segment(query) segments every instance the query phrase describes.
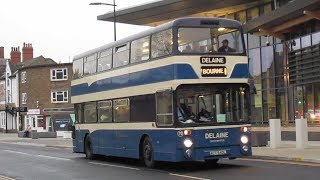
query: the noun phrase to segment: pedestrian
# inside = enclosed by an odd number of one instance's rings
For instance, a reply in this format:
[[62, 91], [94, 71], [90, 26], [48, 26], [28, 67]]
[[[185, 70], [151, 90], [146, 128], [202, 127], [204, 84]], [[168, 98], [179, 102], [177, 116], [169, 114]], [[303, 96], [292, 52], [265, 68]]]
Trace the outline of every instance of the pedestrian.
[[27, 126], [24, 132], [24, 137], [29, 137], [30, 131], [31, 133], [32, 128], [29, 123], [28, 125], [27, 123]]

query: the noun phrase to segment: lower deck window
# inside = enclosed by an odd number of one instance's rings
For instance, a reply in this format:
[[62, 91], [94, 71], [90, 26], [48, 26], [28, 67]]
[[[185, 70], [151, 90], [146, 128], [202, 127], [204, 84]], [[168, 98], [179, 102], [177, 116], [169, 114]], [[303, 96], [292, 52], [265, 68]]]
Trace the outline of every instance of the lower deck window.
[[97, 122], [96, 104], [96, 102], [87, 102], [89, 103], [84, 103], [84, 122], [87, 123], [93, 123]]
[[157, 117], [156, 122], [157, 120], [157, 125], [162, 126], [169, 126], [173, 125], [173, 120], [172, 99], [173, 98], [172, 96], [173, 94], [171, 90], [166, 90], [164, 91], [160, 91], [156, 93], [156, 101]]
[[112, 101], [102, 101], [98, 102], [98, 116], [99, 122], [112, 122]]
[[130, 114], [130, 112], [129, 99], [125, 98], [127, 99], [122, 99], [114, 100], [113, 115], [114, 113], [114, 122], [129, 122]]

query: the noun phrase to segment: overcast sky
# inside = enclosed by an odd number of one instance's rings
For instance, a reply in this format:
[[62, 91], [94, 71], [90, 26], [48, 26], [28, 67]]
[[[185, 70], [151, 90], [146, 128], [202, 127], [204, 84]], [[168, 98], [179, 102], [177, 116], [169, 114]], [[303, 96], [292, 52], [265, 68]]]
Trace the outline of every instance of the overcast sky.
[[[76, 55], [85, 51], [95, 48], [113, 41], [113, 22], [98, 21], [97, 16], [109, 11], [113, 11], [113, 7], [109, 6], [89, 6], [89, 3], [94, 2], [112, 3], [112, 0], [0, 0], [0, 46], [5, 46], [5, 58], [10, 58], [11, 47], [15, 47], [20, 46], [21, 51], [24, 42], [33, 44], [34, 52], [34, 57], [42, 55], [47, 58], [51, 58], [57, 62], [68, 62]], [[117, 39], [123, 38], [129, 35], [137, 33], [149, 28], [150, 27], [137, 26], [121, 24], [117, 24]], [[152, 2], [149, 0], [116, 0], [117, 9], [122, 9], [131, 6], [148, 2]]]

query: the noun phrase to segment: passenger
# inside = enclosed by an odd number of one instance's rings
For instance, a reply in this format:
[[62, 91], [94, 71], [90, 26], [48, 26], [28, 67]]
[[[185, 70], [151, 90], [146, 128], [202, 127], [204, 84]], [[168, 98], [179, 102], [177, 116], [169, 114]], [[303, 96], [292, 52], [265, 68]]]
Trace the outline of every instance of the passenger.
[[186, 53], [190, 53], [192, 51], [190, 45], [187, 45], [183, 51], [181, 52]]
[[192, 51], [193, 53], [197, 53], [201, 52], [200, 46], [198, 42], [192, 42]]
[[183, 108], [182, 109], [182, 105], [179, 101], [178, 99], [177, 106], [177, 110], [178, 120], [180, 121], [184, 121], [186, 117], [186, 114]]
[[236, 52], [236, 50], [228, 46], [229, 42], [227, 39], [224, 39], [222, 42], [223, 46], [218, 49], [218, 52]]

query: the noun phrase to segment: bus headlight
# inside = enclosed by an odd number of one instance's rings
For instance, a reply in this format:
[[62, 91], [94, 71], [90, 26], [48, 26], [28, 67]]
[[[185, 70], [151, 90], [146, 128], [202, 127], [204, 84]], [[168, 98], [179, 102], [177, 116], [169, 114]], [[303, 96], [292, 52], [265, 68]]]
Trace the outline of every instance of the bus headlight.
[[312, 114], [310, 115], [311, 119], [315, 119], [316, 115], [315, 117], [315, 114]]
[[249, 140], [247, 136], [246, 137], [245, 135], [241, 137], [241, 141], [243, 144], [247, 144]]
[[189, 139], [185, 139], [183, 143], [186, 148], [190, 148], [193, 144], [193, 142]]

